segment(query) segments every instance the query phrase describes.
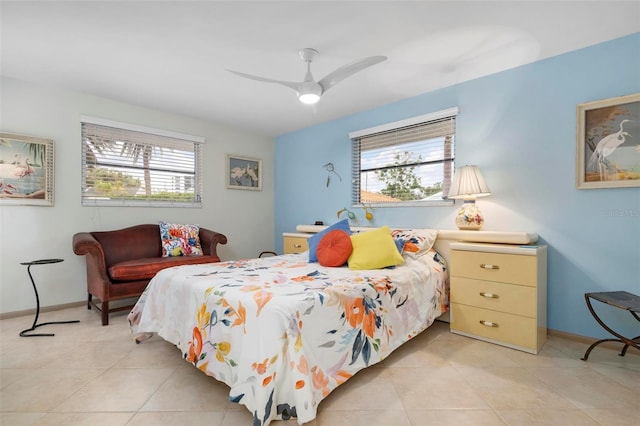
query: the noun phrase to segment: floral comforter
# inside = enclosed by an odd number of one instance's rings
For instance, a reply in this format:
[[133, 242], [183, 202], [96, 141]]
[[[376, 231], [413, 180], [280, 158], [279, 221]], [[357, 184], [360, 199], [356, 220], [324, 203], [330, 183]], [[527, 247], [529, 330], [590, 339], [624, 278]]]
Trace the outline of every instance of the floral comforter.
[[256, 259], [176, 267], [160, 271], [151, 282], [129, 315], [132, 334], [138, 343], [156, 334], [179, 347], [184, 359], [205, 373], [230, 386], [229, 400], [245, 405], [253, 414], [255, 426], [268, 425], [272, 420], [296, 417], [300, 425], [315, 418], [318, 405], [330, 392], [360, 370], [384, 359], [396, 348], [425, 329], [447, 309], [447, 275], [437, 253], [432, 250], [427, 254], [417, 258], [406, 257], [404, 265], [391, 269], [352, 271], [346, 267], [328, 268], [307, 261], [307, 253]]

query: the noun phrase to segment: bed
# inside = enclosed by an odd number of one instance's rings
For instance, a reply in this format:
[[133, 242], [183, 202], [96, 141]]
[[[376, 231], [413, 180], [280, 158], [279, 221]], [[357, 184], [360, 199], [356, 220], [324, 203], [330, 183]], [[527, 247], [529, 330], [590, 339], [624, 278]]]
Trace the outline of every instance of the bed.
[[255, 426], [268, 425], [272, 420], [297, 418], [299, 425], [314, 420], [320, 402], [333, 390], [362, 369], [382, 361], [395, 349], [424, 330], [448, 308], [448, 280], [445, 262], [430, 242], [418, 252], [402, 254], [404, 263], [391, 268], [352, 270], [347, 267], [325, 267], [317, 263], [310, 263], [308, 253], [175, 267], [160, 271], [152, 280], [128, 316], [133, 337], [139, 344], [156, 334], [177, 347], [185, 360], [206, 374], [230, 386], [229, 400], [245, 405], [253, 415]]

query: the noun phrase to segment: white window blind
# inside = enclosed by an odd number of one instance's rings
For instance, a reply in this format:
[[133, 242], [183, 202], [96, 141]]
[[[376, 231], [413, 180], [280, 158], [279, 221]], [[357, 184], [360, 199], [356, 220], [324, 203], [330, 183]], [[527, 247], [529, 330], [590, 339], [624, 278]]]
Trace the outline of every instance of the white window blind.
[[201, 207], [202, 185], [201, 154], [202, 138], [133, 125], [85, 117], [81, 118], [82, 135], [82, 205], [141, 206], [162, 206]]
[[457, 108], [438, 113], [398, 122], [398, 128], [392, 124], [373, 128], [371, 132], [361, 131], [350, 134], [352, 141], [352, 200], [354, 204], [412, 205], [425, 205], [430, 202], [446, 200], [453, 172], [454, 160], [455, 121]]

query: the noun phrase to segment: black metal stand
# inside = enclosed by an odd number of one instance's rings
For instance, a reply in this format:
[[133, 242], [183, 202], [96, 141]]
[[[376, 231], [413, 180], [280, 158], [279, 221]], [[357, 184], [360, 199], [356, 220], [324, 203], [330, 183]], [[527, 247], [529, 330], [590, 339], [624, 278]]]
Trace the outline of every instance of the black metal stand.
[[26, 334], [41, 326], [52, 324], [56, 324], [79, 323], [79, 320], [46, 322], [46, 323], [37, 324], [40, 307], [39, 297], [33, 277], [30, 271], [31, 266], [36, 265], [50, 264], [62, 262], [64, 259], [42, 259], [29, 262], [22, 262], [21, 265], [27, 265], [27, 271], [32, 283], [36, 298], [36, 312], [34, 321], [32, 327], [24, 330], [19, 333], [21, 337], [50, 336], [54, 336], [54, 333], [40, 333]]
[[606, 342], [618, 342], [624, 344], [623, 348], [618, 356], [625, 356], [629, 346], [640, 350], [640, 336], [629, 338], [622, 335], [616, 332], [606, 325], [598, 316], [592, 306], [590, 299], [594, 299], [611, 306], [624, 310], [628, 310], [635, 319], [640, 322], [640, 296], [624, 291], [615, 291], [611, 292], [585, 293], [585, 299], [588, 309], [596, 321], [607, 331], [617, 338], [615, 339], [602, 339], [595, 342], [589, 347], [581, 359], [586, 362], [590, 354], [593, 349], [600, 344]]

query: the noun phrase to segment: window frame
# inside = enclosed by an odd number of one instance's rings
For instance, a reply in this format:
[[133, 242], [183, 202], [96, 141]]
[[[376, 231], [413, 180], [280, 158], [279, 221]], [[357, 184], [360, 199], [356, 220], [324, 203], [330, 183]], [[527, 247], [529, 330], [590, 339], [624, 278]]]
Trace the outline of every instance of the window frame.
[[[170, 207], [199, 208], [203, 207], [202, 199], [203, 191], [202, 151], [205, 141], [203, 137], [196, 136], [138, 125], [84, 115], [80, 117], [81, 130], [81, 206], [123, 207]], [[145, 145], [151, 146], [151, 150], [160, 149], [185, 148], [184, 151], [189, 152], [193, 147], [193, 171], [189, 168], [181, 178], [188, 177], [192, 179], [194, 193], [193, 200], [183, 201], [168, 199], [155, 199], [151, 198], [135, 199], [127, 197], [109, 197], [87, 196], [86, 178], [90, 167], [94, 165], [89, 163], [87, 153], [88, 142], [85, 138], [86, 125], [101, 128], [105, 133], [109, 133], [108, 127], [114, 132], [129, 136], [123, 139], [130, 141], [139, 141], [143, 140]], [[137, 165], [128, 167], [133, 169], [154, 171], [156, 167], [147, 169]], [[177, 175], [171, 177], [169, 181], [172, 185]], [[171, 157], [165, 162], [171, 164]], [[115, 138], [113, 142], [123, 142]]]
[[[352, 149], [352, 188], [351, 203], [352, 207], [361, 207], [365, 205], [378, 208], [383, 207], [421, 207], [450, 206], [454, 204], [455, 200], [447, 198], [446, 194], [453, 179], [455, 167], [455, 121], [459, 112], [458, 107], [447, 109], [386, 124], [356, 131], [349, 133]], [[443, 198], [434, 200], [411, 200], [395, 202], [361, 202], [361, 178], [362, 174], [360, 140], [365, 138], [419, 126], [427, 126], [450, 118], [454, 121], [452, 134], [444, 136], [443, 147], [446, 142], [447, 137], [451, 136], [454, 140], [450, 152], [450, 158], [446, 158], [446, 152], [442, 160], [437, 162], [443, 163], [447, 161], [451, 162], [451, 172], [447, 183], [447, 177], [443, 171]], [[399, 145], [388, 145], [391, 147]]]

